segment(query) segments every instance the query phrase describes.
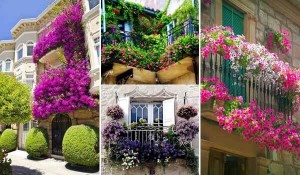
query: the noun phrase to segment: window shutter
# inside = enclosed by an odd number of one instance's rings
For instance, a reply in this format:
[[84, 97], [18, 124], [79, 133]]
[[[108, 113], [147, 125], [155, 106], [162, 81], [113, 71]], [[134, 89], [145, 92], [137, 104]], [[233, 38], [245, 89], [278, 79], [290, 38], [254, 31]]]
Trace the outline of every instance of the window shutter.
[[124, 123], [125, 121], [127, 125], [129, 124], [130, 112], [130, 97], [122, 97], [118, 99], [118, 105], [123, 109], [124, 115], [124, 119], [123, 117]]
[[175, 124], [175, 99], [173, 98], [171, 99], [170, 99], [163, 101], [163, 126], [170, 126]]

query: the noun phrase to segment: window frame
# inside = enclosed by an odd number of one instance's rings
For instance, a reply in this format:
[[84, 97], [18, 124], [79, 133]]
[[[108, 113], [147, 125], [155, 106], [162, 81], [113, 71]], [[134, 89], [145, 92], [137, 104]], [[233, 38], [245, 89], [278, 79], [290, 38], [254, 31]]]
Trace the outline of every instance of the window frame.
[[[17, 60], [15, 61], [17, 61], [21, 60], [24, 56], [24, 47], [23, 46], [24, 44], [23, 43], [21, 44], [17, 47], [16, 54], [16, 56]], [[21, 53], [21, 57], [19, 59], [19, 51]]]
[[[138, 122], [138, 120], [136, 121], [132, 121], [132, 106], [134, 105], [138, 105], [145, 104], [147, 107], [147, 124], [153, 125], [154, 124], [162, 124], [163, 126], [163, 102], [159, 101], [160, 102], [131, 102], [130, 105], [130, 116], [128, 116], [129, 118], [128, 117], [129, 124], [134, 122]], [[160, 104], [162, 109], [161, 113], [162, 115], [162, 122], [156, 123], [154, 121], [154, 105], [158, 105], [156, 104]], [[160, 116], [157, 117], [160, 118]]]
[[[31, 87], [33, 87], [35, 78], [34, 77], [34, 72], [26, 72], [25, 76], [25, 80], [26, 84], [30, 86]], [[26, 76], [31, 75], [32, 75], [32, 78], [29, 78]], [[32, 81], [32, 83], [30, 84], [27, 82]]]
[[[26, 44], [26, 55], [28, 56], [33, 56], [33, 52], [35, 44], [33, 41], [28, 41]], [[32, 54], [30, 55], [28, 53], [28, 47], [32, 47]]]
[[[12, 64], [12, 60], [13, 59], [9, 58], [5, 60], [5, 72], [10, 72], [11, 70]], [[9, 70], [7, 70], [7, 65], [9, 62]], [[2, 64], [2, 63], [1, 62], [1, 64]]]

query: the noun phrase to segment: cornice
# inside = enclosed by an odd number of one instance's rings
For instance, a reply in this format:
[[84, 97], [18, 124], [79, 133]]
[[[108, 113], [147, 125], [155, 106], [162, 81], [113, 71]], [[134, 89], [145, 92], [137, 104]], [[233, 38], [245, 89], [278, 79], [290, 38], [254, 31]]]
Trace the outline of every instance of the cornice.
[[265, 1], [269, 6], [275, 9], [275, 10], [280, 12], [285, 15], [288, 19], [296, 24], [300, 25], [300, 15], [299, 13], [300, 9], [296, 6], [292, 4], [288, 1], [284, 0], [268, 0], [266, 1]]
[[0, 53], [1, 53], [6, 50], [14, 50], [15, 48], [15, 42], [12, 40], [2, 40], [4, 41], [0, 41]]

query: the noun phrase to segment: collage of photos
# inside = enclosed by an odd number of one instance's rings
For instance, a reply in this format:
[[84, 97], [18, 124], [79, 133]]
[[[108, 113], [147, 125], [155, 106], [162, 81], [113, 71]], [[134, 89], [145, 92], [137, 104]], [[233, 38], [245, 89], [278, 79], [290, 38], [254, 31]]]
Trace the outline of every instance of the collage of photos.
[[1, 0], [0, 5], [0, 175], [217, 175], [298, 175], [300, 171], [300, 36], [300, 0], [25, 0]]

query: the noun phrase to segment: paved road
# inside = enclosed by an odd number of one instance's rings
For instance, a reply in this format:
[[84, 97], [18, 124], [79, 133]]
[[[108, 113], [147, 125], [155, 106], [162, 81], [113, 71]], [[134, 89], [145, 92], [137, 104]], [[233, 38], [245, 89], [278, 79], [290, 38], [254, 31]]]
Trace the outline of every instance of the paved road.
[[98, 175], [99, 173], [100, 172], [93, 173], [83, 172], [67, 169], [66, 166], [68, 167], [67, 163], [63, 161], [57, 160], [50, 158], [43, 160], [31, 160], [27, 159], [28, 154], [24, 151], [18, 150], [8, 154], [8, 159], [9, 157], [12, 161], [13, 175]]

